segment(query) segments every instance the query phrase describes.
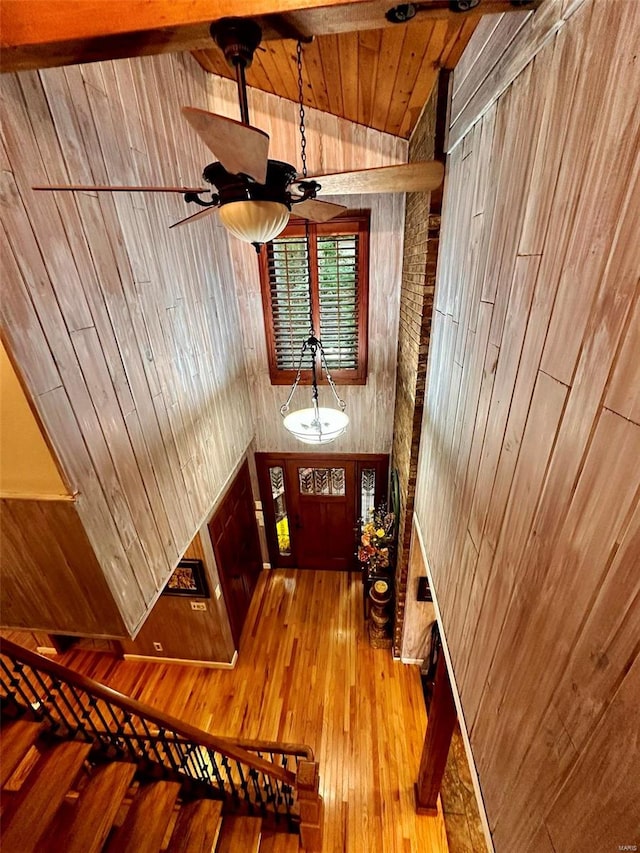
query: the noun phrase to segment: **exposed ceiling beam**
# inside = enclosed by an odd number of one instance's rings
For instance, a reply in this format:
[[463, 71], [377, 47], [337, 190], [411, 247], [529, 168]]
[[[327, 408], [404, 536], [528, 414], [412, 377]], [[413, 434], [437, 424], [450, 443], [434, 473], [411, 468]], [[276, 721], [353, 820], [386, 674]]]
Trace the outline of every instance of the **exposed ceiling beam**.
[[[1, 23], [0, 44], [0, 68], [4, 71], [48, 67], [140, 55], [203, 49], [212, 46], [208, 28], [213, 20], [238, 14], [240, 4], [235, 0], [190, 0], [186, 2], [165, 0], [80, 0], [0, 0]], [[304, 0], [243, 0], [241, 7], [242, 16], [258, 18], [263, 26], [265, 39], [278, 38], [296, 32], [307, 36], [382, 28], [389, 25], [383, 14], [395, 4], [395, 0]], [[461, 14], [449, 11], [448, 0], [429, 0], [421, 3], [420, 16], [459, 19], [488, 13], [514, 10], [509, 0], [483, 0], [477, 9]], [[531, 9], [542, 1], [534, 0]]]

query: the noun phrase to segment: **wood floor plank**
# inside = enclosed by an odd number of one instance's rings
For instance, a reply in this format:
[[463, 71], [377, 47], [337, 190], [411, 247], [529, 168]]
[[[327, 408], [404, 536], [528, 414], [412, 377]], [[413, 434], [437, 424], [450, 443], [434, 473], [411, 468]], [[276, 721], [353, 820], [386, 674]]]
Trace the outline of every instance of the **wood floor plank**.
[[412, 795], [427, 723], [418, 668], [394, 661], [388, 650], [374, 650], [368, 644], [362, 613], [362, 587], [360, 575], [326, 571], [276, 570], [262, 573], [243, 632], [238, 662], [234, 670], [210, 670], [144, 662], [123, 661], [76, 650], [60, 657], [68, 665], [121, 691], [216, 734], [308, 743], [319, 762], [320, 790], [324, 803], [324, 848], [327, 852], [379, 850], [402, 853], [408, 850], [446, 853], [448, 849], [442, 817], [415, 816]]

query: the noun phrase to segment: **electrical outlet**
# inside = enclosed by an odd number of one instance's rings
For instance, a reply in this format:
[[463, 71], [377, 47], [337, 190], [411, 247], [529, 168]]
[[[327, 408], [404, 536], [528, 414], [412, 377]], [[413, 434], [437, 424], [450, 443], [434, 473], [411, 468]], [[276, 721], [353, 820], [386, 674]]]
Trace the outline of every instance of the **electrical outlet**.
[[217, 600], [221, 598], [222, 593], [220, 584], [217, 584], [215, 589], [215, 593], [214, 593]]
[[190, 601], [192, 611], [206, 611], [207, 609], [206, 602], [202, 601]]
[[162, 644], [159, 642], [153, 642], [153, 646], [155, 651], [160, 652], [164, 651], [163, 650]]

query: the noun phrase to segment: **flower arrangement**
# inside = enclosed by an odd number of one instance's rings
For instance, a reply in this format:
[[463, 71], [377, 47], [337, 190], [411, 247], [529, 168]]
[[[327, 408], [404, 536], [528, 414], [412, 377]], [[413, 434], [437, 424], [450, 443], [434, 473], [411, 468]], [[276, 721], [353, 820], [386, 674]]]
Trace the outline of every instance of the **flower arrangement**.
[[368, 565], [370, 570], [375, 571], [388, 568], [390, 563], [390, 548], [393, 544], [393, 539], [395, 516], [393, 512], [387, 512], [386, 503], [371, 512], [371, 519], [362, 526], [361, 542], [358, 548], [358, 560], [362, 563]]

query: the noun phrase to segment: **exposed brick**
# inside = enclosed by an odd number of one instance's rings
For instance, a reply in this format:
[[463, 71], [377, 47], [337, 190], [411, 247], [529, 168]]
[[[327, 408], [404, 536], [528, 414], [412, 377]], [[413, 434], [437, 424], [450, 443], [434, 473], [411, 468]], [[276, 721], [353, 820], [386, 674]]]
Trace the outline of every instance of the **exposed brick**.
[[[418, 456], [424, 399], [426, 388], [426, 374], [433, 305], [440, 222], [440, 214], [430, 212], [430, 197], [427, 193], [407, 194], [398, 348], [392, 465], [398, 470], [401, 504], [398, 522], [398, 542], [396, 572], [396, 606], [394, 630], [394, 648], [399, 653], [404, 616], [411, 524], [414, 506]], [[409, 161], [430, 160], [434, 155], [437, 86], [411, 138], [409, 149]]]

